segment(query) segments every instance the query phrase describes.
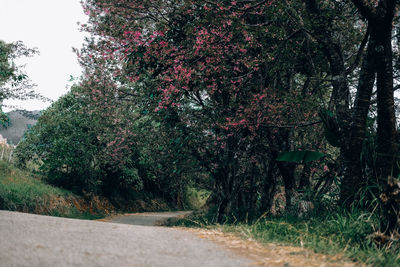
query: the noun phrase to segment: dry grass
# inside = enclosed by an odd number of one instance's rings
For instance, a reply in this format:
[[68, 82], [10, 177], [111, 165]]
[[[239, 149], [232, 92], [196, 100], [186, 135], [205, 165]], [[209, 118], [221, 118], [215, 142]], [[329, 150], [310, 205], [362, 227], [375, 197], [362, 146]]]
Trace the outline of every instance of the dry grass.
[[253, 266], [274, 266], [287, 267], [292, 266], [323, 267], [341, 267], [364, 266], [363, 264], [346, 261], [344, 255], [327, 255], [316, 253], [302, 247], [284, 246], [278, 245], [273, 243], [261, 244], [251, 239], [242, 239], [231, 233], [225, 233], [219, 229], [209, 230], [205, 229], [183, 228], [179, 227], [179, 229], [193, 233], [198, 237], [210, 240], [219, 245], [230, 250], [236, 254], [244, 256], [253, 260]]

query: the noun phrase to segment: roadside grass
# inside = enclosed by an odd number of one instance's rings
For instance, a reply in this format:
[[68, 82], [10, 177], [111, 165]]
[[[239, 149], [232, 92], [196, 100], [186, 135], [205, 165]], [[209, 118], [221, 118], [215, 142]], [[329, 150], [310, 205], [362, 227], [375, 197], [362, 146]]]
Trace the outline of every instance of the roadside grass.
[[206, 202], [210, 194], [210, 192], [204, 189], [198, 189], [194, 187], [188, 187], [186, 192], [185, 199], [186, 209], [189, 210], [197, 210], [201, 208]]
[[0, 161], [0, 209], [14, 211], [18, 211], [46, 215], [74, 218], [87, 219], [97, 219], [105, 217], [108, 214], [100, 209], [96, 209], [89, 205], [81, 198], [68, 191], [49, 185], [41, 181], [40, 177], [19, 169], [3, 161]]
[[372, 234], [378, 229], [378, 217], [369, 213], [355, 210], [351, 212], [340, 211], [317, 215], [312, 218], [304, 219], [300, 219], [286, 216], [280, 217], [261, 217], [256, 222], [245, 224], [211, 224], [207, 216], [201, 215], [195, 215], [178, 221], [173, 223], [175, 225], [198, 228], [217, 229], [234, 234], [244, 239], [250, 239], [255, 240], [261, 243], [274, 243], [282, 245], [287, 245], [304, 247], [312, 250], [315, 252], [330, 255], [340, 255], [351, 260], [364, 263], [373, 266], [400, 266], [400, 246], [399, 241], [390, 242], [385, 245], [381, 245], [375, 242]]

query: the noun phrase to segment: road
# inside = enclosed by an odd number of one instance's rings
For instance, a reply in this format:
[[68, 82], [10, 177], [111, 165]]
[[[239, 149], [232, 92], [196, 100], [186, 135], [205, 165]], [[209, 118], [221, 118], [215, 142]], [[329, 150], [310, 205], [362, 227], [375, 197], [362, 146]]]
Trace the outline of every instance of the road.
[[195, 234], [170, 228], [138, 225], [131, 225], [112, 222], [105, 222], [70, 219], [4, 211], [0, 211], [0, 267], [27, 266], [37, 267], [56, 266], [139, 266], [143, 267], [148, 266], [247, 266], [252, 263], [249, 259], [235, 255], [210, 241], [198, 238]]

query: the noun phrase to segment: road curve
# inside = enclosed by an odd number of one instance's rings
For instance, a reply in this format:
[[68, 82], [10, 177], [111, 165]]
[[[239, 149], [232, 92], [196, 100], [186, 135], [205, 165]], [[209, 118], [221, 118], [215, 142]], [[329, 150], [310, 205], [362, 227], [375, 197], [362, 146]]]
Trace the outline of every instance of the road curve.
[[251, 264], [250, 260], [242, 258], [227, 251], [209, 241], [201, 239], [190, 233], [169, 228], [122, 224], [61, 218], [5, 211], [0, 211], [0, 267], [27, 266], [88, 266], [138, 266], [142, 267], [149, 266], [247, 266]]

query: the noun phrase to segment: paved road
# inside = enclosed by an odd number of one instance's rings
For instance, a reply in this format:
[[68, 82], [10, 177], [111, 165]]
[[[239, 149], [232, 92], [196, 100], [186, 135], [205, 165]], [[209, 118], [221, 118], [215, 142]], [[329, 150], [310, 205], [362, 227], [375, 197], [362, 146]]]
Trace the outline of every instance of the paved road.
[[0, 267], [27, 266], [39, 266], [43, 267], [52, 266], [138, 266], [142, 267], [151, 266], [247, 266], [251, 264], [250, 260], [234, 255], [209, 241], [201, 239], [190, 233], [169, 228], [133, 225], [70, 219], [36, 215], [5, 211], [0, 211]]

